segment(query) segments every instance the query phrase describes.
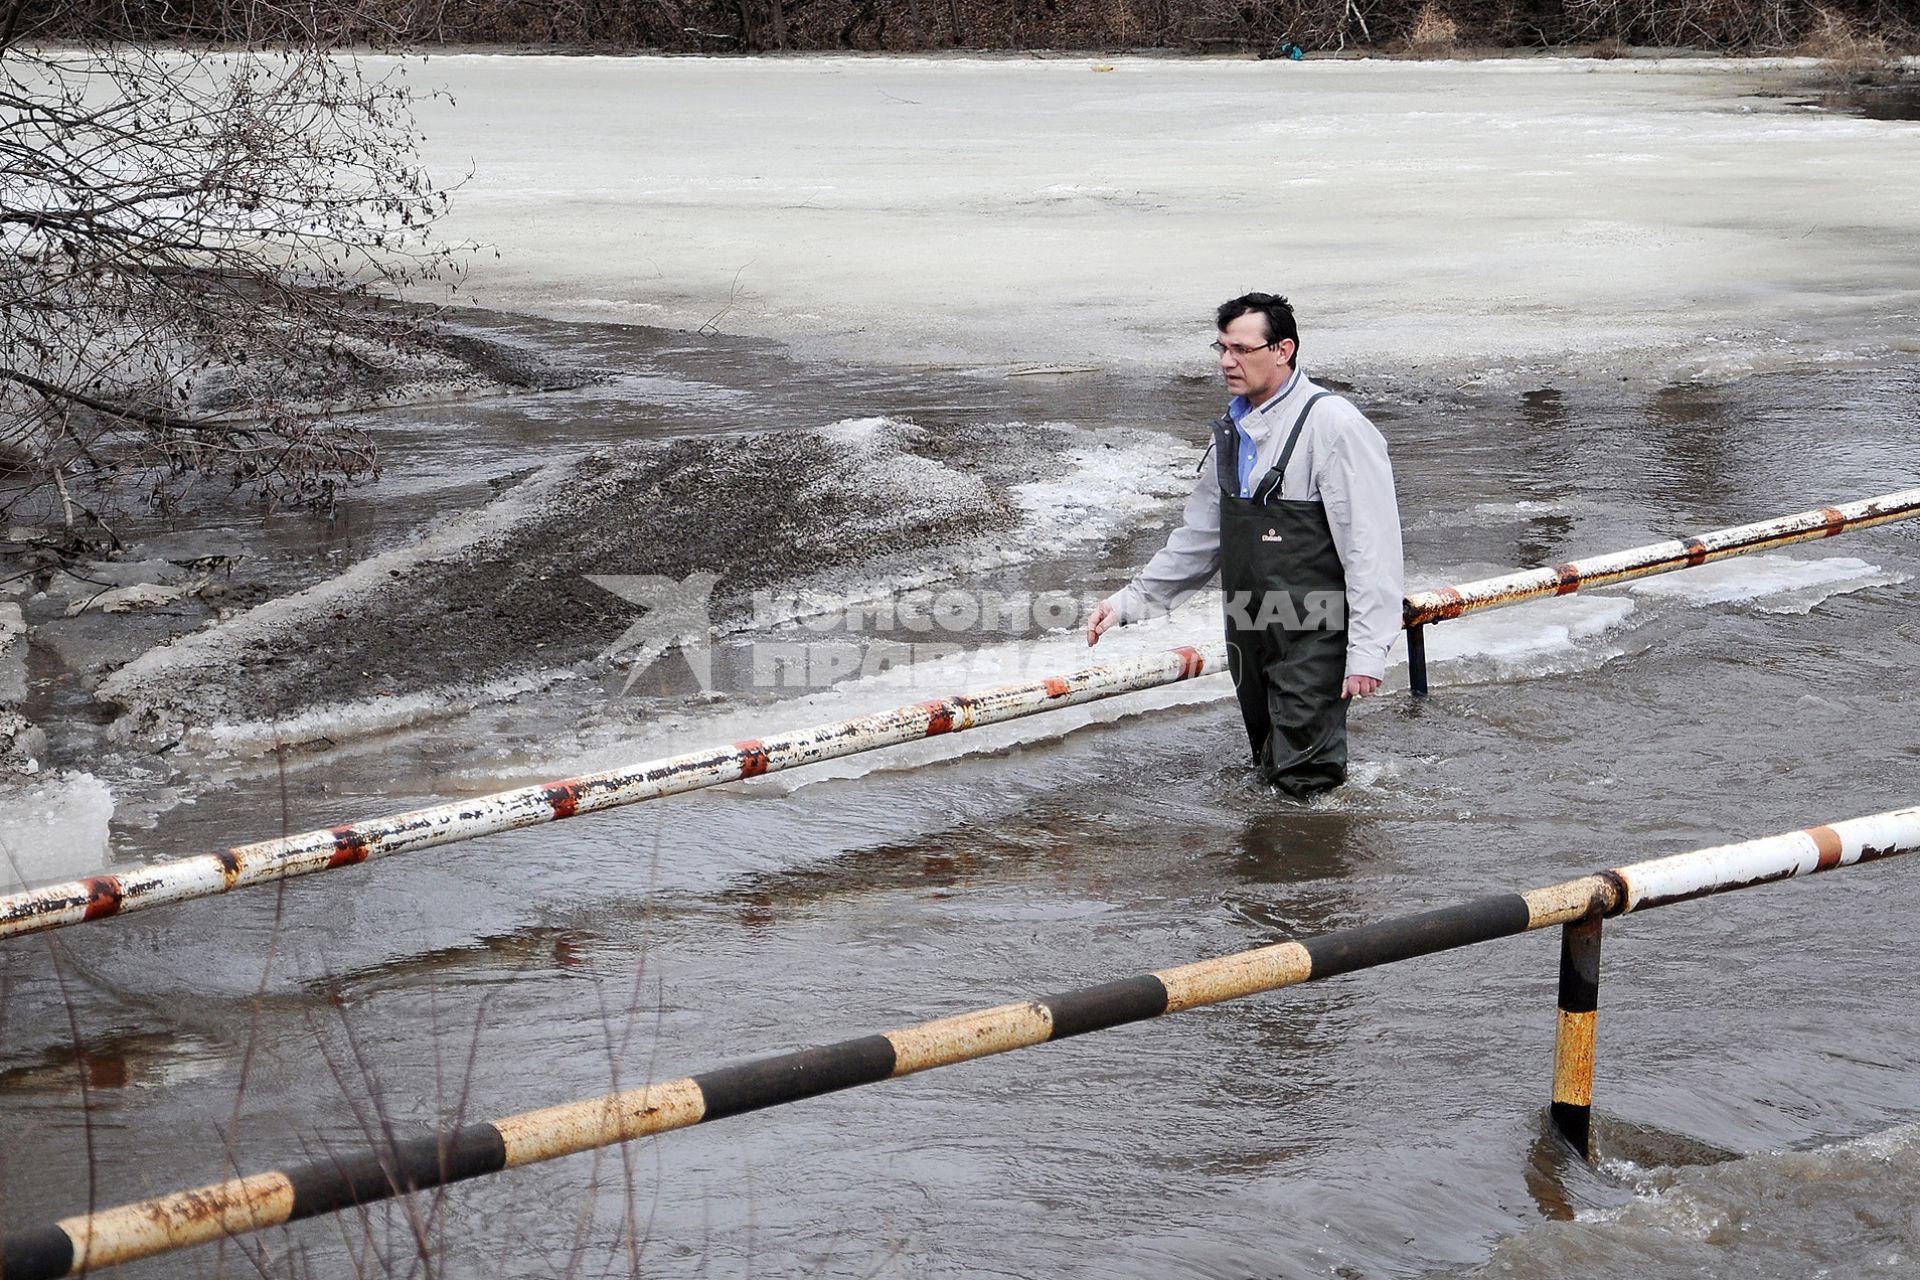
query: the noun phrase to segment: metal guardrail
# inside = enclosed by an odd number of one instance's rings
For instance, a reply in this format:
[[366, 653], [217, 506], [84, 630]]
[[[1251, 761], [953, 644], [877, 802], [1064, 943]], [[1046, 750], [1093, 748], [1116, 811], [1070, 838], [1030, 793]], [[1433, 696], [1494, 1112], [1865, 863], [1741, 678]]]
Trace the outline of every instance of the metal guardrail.
[[364, 821], [243, 845], [212, 853], [0, 896], [0, 938], [51, 929], [356, 864], [376, 858], [509, 831], [1053, 710], [1123, 693], [1170, 684], [1227, 669], [1224, 645], [1188, 647], [971, 694], [959, 694], [837, 722]]
[[[0, 896], [0, 940], [357, 864], [375, 858], [535, 825], [1016, 718], [1225, 671], [1225, 644], [1213, 642], [971, 694], [960, 694], [834, 723], [407, 812], [239, 846], [121, 872], [105, 872], [50, 886]], [[1427, 691], [1422, 626], [1471, 612], [1698, 565], [1715, 559], [1920, 516], [1920, 488], [1562, 565], [1418, 593], [1406, 601], [1410, 678], [1416, 697]]]
[[1588, 1153], [1602, 919], [1920, 850], [1920, 805], [1867, 817], [1620, 866], [1536, 890], [1478, 898], [1461, 904], [1178, 966], [1120, 980], [720, 1068], [679, 1079], [399, 1141], [289, 1169], [265, 1172], [9, 1233], [0, 1244], [0, 1274], [8, 1280], [52, 1280], [630, 1140], [909, 1074], [1556, 925], [1564, 928], [1551, 1112], [1555, 1123], [1584, 1156]]
[[1837, 506], [1818, 509], [1547, 567], [1516, 572], [1467, 584], [1437, 588], [1405, 598], [1402, 624], [1407, 629], [1410, 688], [1415, 697], [1427, 695], [1424, 627], [1473, 612], [1684, 569], [1738, 555], [1835, 536], [1841, 533], [1920, 516], [1920, 487]]

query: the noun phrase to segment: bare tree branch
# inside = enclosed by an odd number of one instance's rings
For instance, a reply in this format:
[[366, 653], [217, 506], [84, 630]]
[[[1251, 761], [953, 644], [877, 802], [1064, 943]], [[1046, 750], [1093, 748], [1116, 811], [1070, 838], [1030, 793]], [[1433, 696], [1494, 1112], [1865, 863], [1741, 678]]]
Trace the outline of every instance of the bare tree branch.
[[65, 48], [27, 49], [18, 33], [47, 29], [36, 0], [0, 0], [0, 352], [0, 444], [16, 471], [0, 510], [72, 481], [163, 500], [168, 478], [219, 474], [269, 500], [331, 503], [338, 481], [376, 473], [371, 441], [328, 420], [334, 410], [366, 399], [423, 340], [432, 313], [394, 301], [459, 279], [462, 251], [429, 238], [448, 198], [414, 155], [413, 91], [394, 73], [378, 74], [332, 45], [341, 32], [367, 33], [367, 11], [354, 0], [282, 6], [262, 0], [222, 8], [222, 45], [199, 48], [140, 43], [140, 36], [180, 34], [155, 25], [193, 20], [194, 7], [80, 5], [61, 18]]

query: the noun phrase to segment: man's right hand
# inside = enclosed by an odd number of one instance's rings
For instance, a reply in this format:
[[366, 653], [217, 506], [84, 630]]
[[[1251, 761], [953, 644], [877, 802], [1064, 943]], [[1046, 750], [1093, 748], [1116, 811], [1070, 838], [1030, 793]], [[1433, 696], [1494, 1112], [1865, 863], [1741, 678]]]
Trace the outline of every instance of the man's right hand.
[[1100, 637], [1118, 621], [1118, 612], [1110, 602], [1102, 601], [1095, 609], [1089, 619], [1087, 631], [1087, 642], [1090, 647], [1097, 645]]

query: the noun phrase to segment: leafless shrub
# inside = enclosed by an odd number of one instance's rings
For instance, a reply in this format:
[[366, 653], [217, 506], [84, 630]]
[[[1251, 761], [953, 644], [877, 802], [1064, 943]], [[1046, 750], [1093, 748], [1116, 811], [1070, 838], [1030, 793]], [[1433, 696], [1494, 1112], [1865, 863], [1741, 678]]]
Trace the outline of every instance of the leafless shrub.
[[1312, 52], [1336, 52], [1369, 45], [1375, 42], [1374, 22], [1387, 7], [1378, 0], [1189, 0], [1169, 5], [1171, 27], [1168, 42], [1198, 49], [1229, 47], [1253, 49], [1265, 56], [1274, 56], [1296, 47]]
[[1432, 0], [1426, 0], [1416, 14], [1407, 38], [1407, 52], [1413, 57], [1425, 59], [1447, 58], [1457, 54], [1459, 46], [1459, 30], [1456, 21]]
[[1644, 0], [1564, 0], [1568, 39], [1576, 41], [1618, 40], [1643, 45], [1721, 49], [1777, 49], [1789, 47], [1796, 39], [1800, 8], [1793, 0], [1676, 0], [1672, 3], [1651, 4]]
[[1892, 58], [1889, 43], [1883, 36], [1866, 34], [1856, 22], [1831, 8], [1817, 7], [1813, 10], [1814, 24], [1800, 44], [1798, 51], [1801, 55], [1820, 59], [1828, 73], [1837, 77], [1850, 79], [1887, 66]]
[[16, 474], [3, 505], [28, 517], [56, 515], [70, 525], [137, 501], [164, 504], [180, 479], [215, 475], [273, 500], [330, 504], [337, 483], [372, 473], [377, 460], [366, 436], [329, 424], [327, 414], [406, 353], [420, 333], [420, 313], [376, 304], [398, 291], [458, 277], [455, 251], [426, 239], [447, 201], [414, 157], [413, 95], [402, 68], [377, 79], [354, 59], [331, 56], [335, 33], [321, 24], [323, 8], [252, 5], [233, 45], [163, 46], [139, 41], [142, 9], [115, 10], [110, 25], [76, 31], [63, 22], [59, 48], [33, 44], [51, 31], [24, 20], [25, 0], [13, 0], [0, 25], [0, 453]]

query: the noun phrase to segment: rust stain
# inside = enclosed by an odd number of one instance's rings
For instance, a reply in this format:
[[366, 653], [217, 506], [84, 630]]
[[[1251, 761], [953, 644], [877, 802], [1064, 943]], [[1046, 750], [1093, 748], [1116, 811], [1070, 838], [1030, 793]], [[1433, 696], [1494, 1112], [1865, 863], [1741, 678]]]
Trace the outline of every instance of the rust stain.
[[1044, 685], [1047, 695], [1051, 698], [1063, 698], [1072, 692], [1072, 687], [1069, 681], [1061, 677], [1049, 677], [1045, 680]]
[[117, 876], [103, 875], [89, 878], [83, 881], [87, 895], [83, 919], [89, 921], [114, 915], [120, 911], [123, 900], [122, 886]]
[[78, 1062], [90, 1088], [114, 1089], [127, 1087], [135, 1077], [126, 1056], [112, 1052], [97, 1054], [82, 1049], [78, 1055]]
[[1042, 1043], [1052, 1034], [1052, 1013], [1035, 1000], [962, 1014], [884, 1033], [895, 1049], [895, 1065], [892, 1073], [894, 1077]]
[[1572, 1013], [1559, 1009], [1554, 1052], [1552, 1098], [1555, 1102], [1582, 1107], [1591, 1106], [1594, 1069], [1596, 1018], [1595, 1012]]
[[952, 703], [946, 700], [932, 700], [921, 704], [927, 710], [929, 718], [925, 736], [930, 737], [948, 733], [953, 730], [955, 722], [955, 709]]
[[1839, 865], [1843, 851], [1843, 845], [1840, 836], [1829, 826], [1822, 826], [1809, 829], [1805, 832], [1813, 841], [1818, 851], [1818, 859], [1816, 870], [1824, 871]]
[[213, 855], [221, 866], [224, 882], [231, 888], [238, 878], [242, 869], [238, 850], [231, 848], [217, 852]]
[[1459, 617], [1465, 612], [1465, 601], [1461, 592], [1454, 587], [1445, 586], [1403, 600], [1403, 624], [1408, 626], [1429, 624]]
[[221, 1221], [232, 1203], [221, 1191], [225, 1188], [209, 1188], [183, 1192], [151, 1206], [149, 1216], [153, 1223], [171, 1234], [198, 1222], [215, 1223]]
[[328, 860], [327, 868], [331, 869], [358, 864], [365, 861], [368, 855], [367, 839], [352, 826], [342, 826], [331, 829], [335, 844], [335, 851]]
[[506, 1167], [513, 1168], [654, 1133], [694, 1125], [702, 1119], [706, 1101], [692, 1079], [681, 1079], [620, 1094], [574, 1102], [492, 1121], [504, 1144]]
[[1167, 992], [1166, 1012], [1171, 1013], [1305, 982], [1311, 977], [1311, 957], [1304, 947], [1294, 941], [1154, 972]]
[[1604, 916], [1616, 916], [1624, 913], [1631, 896], [1631, 891], [1626, 879], [1615, 870], [1609, 869], [1598, 873], [1599, 877], [1606, 882]]
[[565, 780], [545, 785], [543, 795], [552, 809], [556, 820], [572, 817], [577, 813], [582, 787], [577, 781]]
[[240, 1232], [251, 1231], [287, 1221], [292, 1211], [293, 1188], [284, 1174], [270, 1172], [90, 1214], [66, 1218], [55, 1224], [74, 1241], [75, 1271], [85, 1272], [160, 1254]]
[[1864, 863], [1895, 855], [1904, 851], [1896, 842], [1883, 847], [1863, 846], [1858, 859], [1858, 863]]
[[1204, 657], [1195, 646], [1179, 646], [1172, 651], [1181, 658], [1178, 679], [1190, 679], [1199, 676], [1205, 667]]
[[[1443, 586], [1409, 596], [1403, 601], [1403, 623], [1409, 627], [1445, 621], [1469, 613], [1553, 594], [1564, 595], [1585, 588], [1702, 564], [1719, 555], [1734, 554], [1816, 537], [1828, 537], [1882, 521], [1878, 511], [1879, 504], [1870, 502], [1849, 508], [1828, 507], [1739, 528], [1634, 549], [1619, 555], [1628, 559], [1601, 572], [1582, 568], [1580, 560], [1456, 586]], [[1707, 545], [1706, 537], [1734, 538], [1717, 548]], [[1902, 515], [1920, 505], [1908, 503], [1896, 509]]]
[[754, 739], [733, 744], [739, 763], [741, 778], [749, 778], [756, 777], [766, 773], [770, 764], [770, 757], [761, 740]]

